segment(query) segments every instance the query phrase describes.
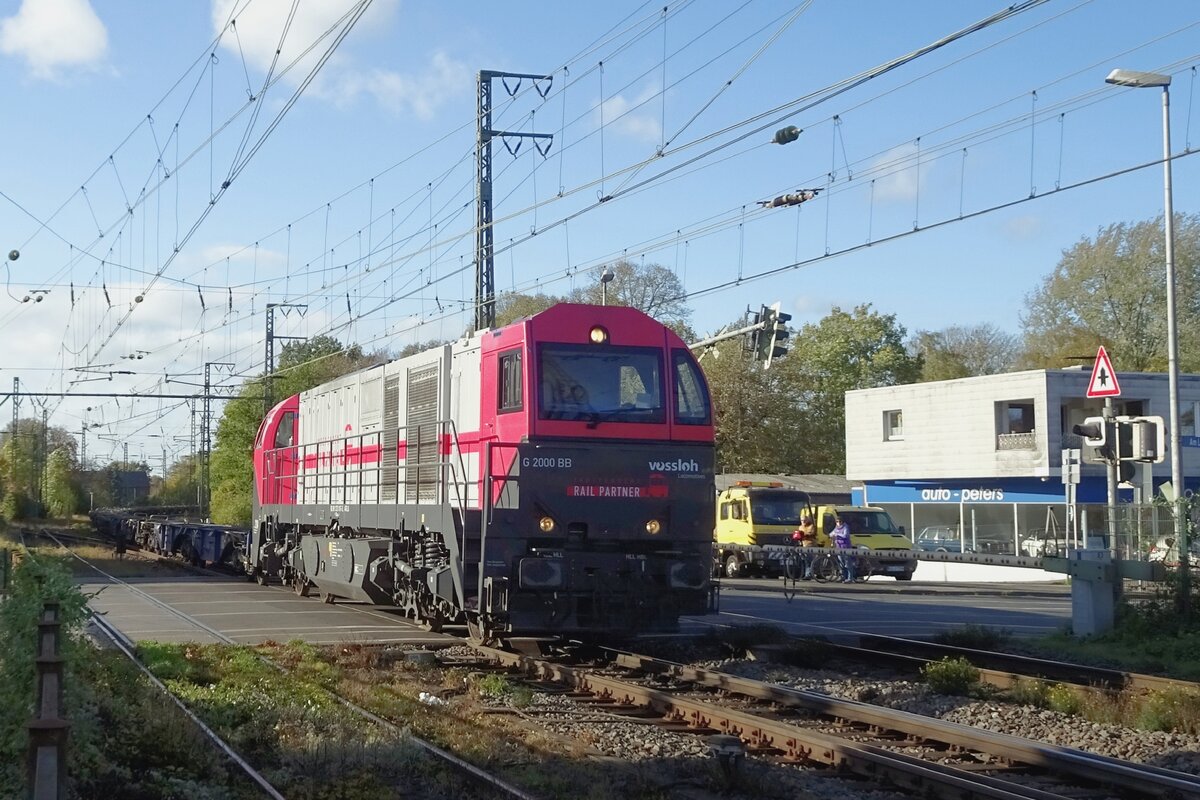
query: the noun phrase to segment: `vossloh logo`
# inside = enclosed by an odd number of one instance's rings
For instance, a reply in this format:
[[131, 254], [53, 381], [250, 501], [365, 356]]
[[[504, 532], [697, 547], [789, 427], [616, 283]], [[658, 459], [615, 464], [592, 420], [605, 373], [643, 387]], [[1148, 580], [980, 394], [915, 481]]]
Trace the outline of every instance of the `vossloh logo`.
[[679, 459], [672, 461], [648, 461], [649, 469], [653, 472], [695, 473], [699, 472], [701, 468], [699, 463], [691, 459], [685, 460]]

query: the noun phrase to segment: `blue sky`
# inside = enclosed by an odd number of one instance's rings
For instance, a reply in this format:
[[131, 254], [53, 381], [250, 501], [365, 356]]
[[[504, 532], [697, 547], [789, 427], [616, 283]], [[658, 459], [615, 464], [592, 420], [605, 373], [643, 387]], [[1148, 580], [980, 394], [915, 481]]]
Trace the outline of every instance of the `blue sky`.
[[[480, 69], [553, 73], [543, 99], [525, 80], [513, 98], [494, 85], [495, 127], [555, 134], [544, 158], [526, 142], [514, 156], [495, 144], [496, 287], [563, 294], [614, 257], [657, 262], [676, 271], [690, 292], [696, 330], [710, 333], [748, 307], [780, 301], [799, 324], [862, 302], [896, 316], [911, 331], [985, 322], [1016, 332], [1025, 295], [1053, 268], [1062, 250], [1108, 223], [1154, 218], [1163, 208], [1161, 166], [1054, 192], [1161, 156], [1161, 92], [1106, 86], [1112, 67], [1171, 72], [1173, 152], [1200, 141], [1193, 72], [1200, 59], [1200, 6], [1179, 1], [1050, 0], [831, 98], [830, 88], [998, 12], [1003, 2], [772, 1], [648, 3], [457, 4], [376, 0], [292, 103], [353, 0], [302, 0], [285, 37], [288, 0], [220, 0], [167, 3], [6, 0], [0, 3], [0, 76], [7, 103], [0, 135], [0, 250], [21, 249], [0, 299], [0, 382], [19, 376], [26, 390], [76, 391], [188, 391], [205, 362], [233, 361], [236, 375], [261, 370], [265, 303], [306, 303], [309, 311], [278, 319], [279, 332], [301, 336], [329, 333], [376, 349], [460, 334], [471, 316], [475, 73]], [[76, 431], [84, 422], [158, 465], [163, 441], [177, 456], [190, 448], [188, 415], [169, 401], [54, 400], [52, 422]], [[1176, 211], [1195, 212], [1200, 161], [1185, 155], [1174, 163]], [[796, 208], [760, 209], [758, 201], [801, 188], [822, 188], [819, 198]], [[770, 145], [771, 132], [787, 123], [804, 129], [798, 142]], [[262, 89], [281, 37], [275, 84]]]

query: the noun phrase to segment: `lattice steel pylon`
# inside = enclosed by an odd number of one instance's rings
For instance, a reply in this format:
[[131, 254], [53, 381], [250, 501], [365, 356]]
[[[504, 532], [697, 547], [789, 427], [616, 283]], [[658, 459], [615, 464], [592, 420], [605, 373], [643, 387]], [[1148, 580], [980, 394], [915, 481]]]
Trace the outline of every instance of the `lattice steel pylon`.
[[[491, 143], [494, 138], [503, 137], [553, 140], [553, 134], [492, 130], [492, 80], [512, 78], [518, 80], [514, 88], [504, 84], [509, 95], [515, 97], [522, 79], [532, 80], [539, 95], [545, 98], [549, 91], [549, 82], [544, 92], [536, 81], [552, 82], [552, 76], [484, 70], [480, 70], [477, 81], [477, 178], [476, 191], [477, 209], [475, 263], [475, 330], [489, 329], [495, 325], [495, 302], [492, 179], [492, 154]], [[544, 151], [538, 149], [544, 156], [548, 148]]]
[[281, 303], [268, 303], [266, 307], [266, 331], [265, 342], [263, 392], [264, 400], [263, 414], [264, 418], [273, 404], [274, 343], [276, 339], [303, 339], [307, 337], [278, 335], [274, 333], [274, 313], [276, 309], [284, 309], [285, 317], [290, 309], [297, 309], [302, 315], [308, 308], [307, 304]]
[[201, 424], [201, 465], [200, 510], [203, 518], [209, 518], [211, 497], [211, 476], [210, 471], [212, 436], [212, 409], [211, 405], [212, 395], [211, 371], [212, 367], [232, 369], [235, 365], [229, 362], [205, 362], [204, 367], [204, 379], [203, 410]]

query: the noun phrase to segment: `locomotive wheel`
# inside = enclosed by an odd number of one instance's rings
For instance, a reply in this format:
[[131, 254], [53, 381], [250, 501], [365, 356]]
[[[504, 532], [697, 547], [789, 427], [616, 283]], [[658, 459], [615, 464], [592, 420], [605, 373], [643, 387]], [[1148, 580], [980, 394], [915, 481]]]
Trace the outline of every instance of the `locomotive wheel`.
[[474, 643], [479, 645], [492, 647], [499, 646], [498, 637], [490, 630], [486, 624], [481, 621], [478, 615], [473, 616], [468, 615], [467, 620], [467, 624], [469, 639]]
[[269, 577], [265, 571], [260, 570], [255, 572], [255, 579], [258, 584], [265, 587], [269, 585]]
[[301, 573], [296, 575], [293, 581], [293, 588], [297, 596], [302, 597], [309, 597], [311, 585], [306, 576]]
[[429, 632], [438, 633], [442, 631], [444, 621], [440, 615], [435, 614], [428, 617], [421, 618], [418, 625], [424, 630]]
[[727, 578], [737, 578], [741, 576], [743, 569], [741, 564], [736, 554], [732, 554], [726, 559], [724, 573]]
[[334, 604], [335, 598], [333, 594], [328, 592], [321, 592], [321, 599], [323, 603], [328, 604]]

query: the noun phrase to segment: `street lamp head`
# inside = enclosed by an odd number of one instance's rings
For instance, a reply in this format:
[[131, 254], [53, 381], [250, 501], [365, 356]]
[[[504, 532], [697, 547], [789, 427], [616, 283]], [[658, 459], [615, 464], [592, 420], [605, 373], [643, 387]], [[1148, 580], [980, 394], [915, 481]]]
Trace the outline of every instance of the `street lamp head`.
[[1107, 83], [1115, 85], [1137, 88], [1160, 87], [1164, 88], [1170, 85], [1172, 76], [1163, 74], [1119, 69], [1114, 69], [1106, 78]]
[[610, 268], [606, 267], [603, 271], [600, 277], [600, 282], [606, 284], [612, 281], [615, 277], [614, 271]]

